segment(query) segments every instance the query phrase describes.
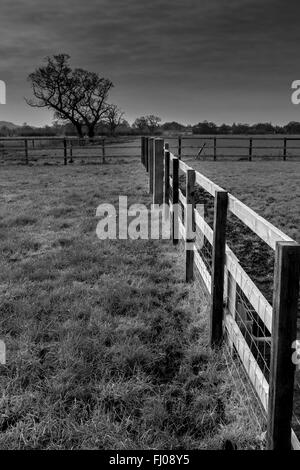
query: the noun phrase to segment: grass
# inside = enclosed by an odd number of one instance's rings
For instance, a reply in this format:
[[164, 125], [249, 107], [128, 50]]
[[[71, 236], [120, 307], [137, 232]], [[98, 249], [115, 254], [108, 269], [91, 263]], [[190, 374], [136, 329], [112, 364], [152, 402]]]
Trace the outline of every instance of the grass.
[[35, 167], [5, 166], [1, 172], [0, 252], [1, 259], [0, 282], [0, 338], [6, 341], [7, 364], [0, 366], [0, 449], [220, 449], [228, 438], [240, 448], [260, 448], [259, 427], [247, 413], [247, 396], [234, 387], [221, 353], [213, 354], [207, 346], [207, 306], [196, 283], [189, 286], [184, 283], [182, 254], [167, 241], [99, 241], [96, 236], [96, 208], [102, 202], [117, 203], [119, 195], [127, 195], [130, 203], [149, 203], [146, 174], [140, 164], [135, 161], [101, 166]]

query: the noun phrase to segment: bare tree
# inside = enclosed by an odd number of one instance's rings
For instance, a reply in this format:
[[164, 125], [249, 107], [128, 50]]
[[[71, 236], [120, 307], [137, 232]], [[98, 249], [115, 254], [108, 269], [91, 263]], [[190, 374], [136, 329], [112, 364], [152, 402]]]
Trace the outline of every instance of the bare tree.
[[108, 111], [110, 106], [107, 103], [108, 94], [113, 85], [111, 81], [101, 77], [97, 74], [93, 72], [89, 72], [82, 69], [76, 69], [74, 73], [76, 85], [76, 95], [80, 95], [83, 96], [82, 100], [75, 105], [75, 110], [78, 116], [82, 119], [88, 130], [88, 137], [93, 138], [95, 134], [95, 129], [98, 122], [105, 116]]
[[146, 118], [148, 122], [148, 126], [150, 133], [154, 133], [159, 127], [159, 122], [161, 122], [161, 118], [157, 116], [151, 115], [147, 115]]
[[118, 105], [111, 104], [113, 105], [109, 105], [107, 111], [105, 115], [105, 121], [107, 124], [110, 130], [111, 135], [115, 135], [116, 130], [117, 128], [122, 122], [124, 114], [117, 106]]
[[147, 116], [142, 116], [136, 119], [133, 124], [133, 128], [135, 128], [139, 130], [139, 132], [150, 132], [152, 135], [159, 127], [159, 123], [162, 119], [158, 117], [153, 115], [149, 115]]
[[145, 116], [141, 116], [141, 117], [135, 119], [132, 126], [134, 129], [138, 129], [138, 130], [140, 133], [149, 131], [148, 130], [148, 122], [146, 117]]
[[46, 58], [46, 65], [38, 68], [35, 72], [31, 73], [28, 78], [30, 82], [35, 99], [26, 100], [29, 105], [35, 107], [46, 107], [54, 110], [55, 117], [61, 120], [70, 121], [75, 127], [79, 136], [83, 137], [83, 126], [87, 126], [89, 138], [94, 137], [96, 125], [101, 119], [107, 111], [108, 107], [107, 100], [109, 91], [113, 85], [110, 80], [100, 77], [97, 73], [91, 72], [81, 69], [72, 70], [69, 64], [70, 57], [65, 53]]

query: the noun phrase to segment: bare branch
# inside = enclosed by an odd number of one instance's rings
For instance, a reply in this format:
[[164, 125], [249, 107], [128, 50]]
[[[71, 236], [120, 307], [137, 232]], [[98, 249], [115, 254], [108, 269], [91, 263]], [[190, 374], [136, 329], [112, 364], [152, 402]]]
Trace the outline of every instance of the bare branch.
[[60, 54], [45, 58], [46, 65], [40, 67], [34, 72], [29, 75], [28, 80], [30, 81], [34, 99], [25, 99], [26, 103], [31, 106], [39, 108], [46, 107], [55, 111], [56, 116], [62, 119], [71, 121], [82, 134], [83, 124], [87, 127], [89, 136], [93, 138], [96, 125], [105, 114], [108, 108], [107, 101], [109, 91], [113, 85], [110, 80], [100, 77], [97, 73], [91, 72], [81, 69], [72, 70], [69, 64], [70, 57], [66, 54]]

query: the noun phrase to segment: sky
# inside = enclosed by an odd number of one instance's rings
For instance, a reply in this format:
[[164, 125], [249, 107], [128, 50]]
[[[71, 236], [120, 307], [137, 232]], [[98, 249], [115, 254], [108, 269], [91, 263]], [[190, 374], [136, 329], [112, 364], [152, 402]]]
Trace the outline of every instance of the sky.
[[31, 98], [31, 90], [26, 76], [42, 64], [46, 56], [64, 52], [70, 54], [72, 66], [88, 69], [112, 80], [115, 85], [108, 99], [122, 108], [129, 123], [140, 115], [153, 114], [160, 116], [163, 122], [174, 120], [178, 122], [195, 124], [206, 119], [217, 123], [248, 122], [269, 122], [281, 124], [293, 120], [300, 120], [300, 107], [291, 103], [291, 82], [300, 78], [300, 29], [299, 25], [300, 9], [299, 0], [118, 0], [1, 0], [0, 11], [0, 80], [5, 81], [7, 89], [6, 105], [0, 104], [0, 119], [20, 124], [24, 122], [37, 126], [51, 124], [53, 113], [45, 109], [30, 108], [24, 101], [24, 97]]

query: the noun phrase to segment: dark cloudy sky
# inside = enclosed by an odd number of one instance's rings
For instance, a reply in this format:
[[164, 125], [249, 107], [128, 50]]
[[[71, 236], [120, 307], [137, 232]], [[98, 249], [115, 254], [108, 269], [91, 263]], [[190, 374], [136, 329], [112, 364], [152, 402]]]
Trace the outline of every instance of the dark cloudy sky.
[[0, 79], [5, 80], [7, 85], [7, 105], [0, 105], [0, 119], [21, 123], [25, 121], [35, 125], [51, 123], [52, 114], [45, 110], [30, 109], [24, 102], [23, 97], [31, 94], [25, 78], [48, 55], [61, 52], [70, 53], [73, 65], [95, 71], [111, 79], [116, 84], [110, 98], [124, 110], [129, 121], [142, 114], [157, 114], [164, 120], [175, 120], [186, 123], [194, 123], [206, 119], [220, 123], [266, 121], [279, 123], [295, 119], [300, 120], [300, 106], [291, 105], [291, 81], [300, 78], [300, 0], [72, 0], [0, 0]]

